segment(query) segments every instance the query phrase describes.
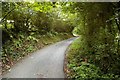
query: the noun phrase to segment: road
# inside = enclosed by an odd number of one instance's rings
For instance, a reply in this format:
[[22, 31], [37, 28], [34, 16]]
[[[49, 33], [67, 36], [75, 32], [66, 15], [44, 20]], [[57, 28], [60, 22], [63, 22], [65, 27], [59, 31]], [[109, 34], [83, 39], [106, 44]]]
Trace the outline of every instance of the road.
[[65, 52], [67, 48], [71, 43], [75, 38], [76, 40], [75, 36], [74, 38], [71, 38], [67, 40], [62, 41], [52, 45], [45, 47], [42, 49], [37, 51], [29, 56], [28, 56], [22, 60], [21, 60], [11, 68], [12, 69], [1, 77], [6, 78], [64, 78], [64, 70], [63, 72], [64, 58]]

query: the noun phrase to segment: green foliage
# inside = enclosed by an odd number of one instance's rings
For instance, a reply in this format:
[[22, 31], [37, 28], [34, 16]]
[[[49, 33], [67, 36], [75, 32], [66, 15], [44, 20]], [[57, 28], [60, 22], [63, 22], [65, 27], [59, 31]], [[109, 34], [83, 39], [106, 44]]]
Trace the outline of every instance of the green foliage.
[[96, 67], [95, 65], [84, 62], [81, 62], [80, 66], [73, 66], [73, 64], [69, 64], [69, 66], [68, 67], [73, 71], [71, 75], [69, 75], [70, 78], [74, 78], [76, 80], [82, 80], [80, 79], [85, 80], [90, 80], [88, 79], [96, 80], [100, 79], [101, 80], [109, 80], [116, 79], [120, 79], [119, 76], [120, 75], [108, 74], [103, 74], [99, 68], [100, 67]]
[[74, 72], [78, 74], [73, 75], [73, 76], [70, 77], [75, 78], [78, 79], [76, 78], [83, 79], [92, 79], [99, 78], [98, 72], [99, 73], [100, 72], [98, 67], [95, 66], [91, 64], [83, 62], [81, 62], [81, 65], [77, 67], [76, 66], [74, 67], [70, 67], [73, 68]]
[[[117, 37], [118, 34], [120, 34], [119, 17], [114, 14], [119, 14], [119, 11], [116, 12], [116, 9], [120, 6], [116, 6], [120, 3], [73, 3], [71, 7], [76, 10], [74, 12], [77, 13], [78, 18], [78, 22], [79, 22], [76, 27], [73, 31], [73, 33], [78, 34], [79, 34], [81, 39], [78, 39], [79, 45], [76, 42], [72, 45], [71, 50], [70, 49], [68, 56], [67, 54], [68, 62], [68, 71], [70, 68], [71, 73], [69, 74], [68, 75], [73, 78], [80, 79], [84, 78], [88, 80], [89, 79], [94, 79], [95, 77], [95, 80], [104, 78], [107, 79], [115, 79], [120, 77], [120, 68], [119, 70], [120, 65], [119, 64], [120, 60], [119, 56], [120, 56], [119, 40]], [[117, 16], [115, 17], [119, 20], [116, 21], [114, 16]], [[71, 12], [73, 13], [73, 11]], [[76, 47], [74, 47], [75, 45]], [[75, 48], [77, 47], [77, 49]], [[71, 66], [72, 65], [74, 66]], [[90, 66], [87, 66], [88, 65]], [[91, 72], [92, 71], [94, 72]]]
[[[56, 31], [61, 32], [71, 32], [73, 28], [73, 27], [70, 23], [69, 21], [63, 21], [64, 17], [65, 14], [61, 11], [61, 13], [59, 13], [60, 8], [58, 7], [54, 7], [56, 4], [56, 6], [59, 5], [59, 6], [61, 5], [57, 3], [55, 4], [51, 3], [53, 2], [37, 2], [33, 3], [25, 2], [2, 2], [2, 19], [1, 24], [2, 22], [2, 28], [4, 29], [5, 33], [5, 35], [10, 37], [11, 35], [14, 38], [16, 38], [19, 32], [22, 32], [27, 34], [28, 35], [32, 32], [36, 32], [36, 34], [46, 34], [48, 32], [53, 31], [58, 32]], [[3, 40], [6, 40], [6, 42], [9, 38], [8, 39], [4, 37], [3, 36]], [[68, 20], [68, 18], [65, 19]], [[59, 16], [60, 15], [62, 16]]]
[[[76, 80], [91, 80], [89, 79], [96, 80], [112, 80], [114, 79], [119, 80], [119, 75], [116, 75], [112, 73], [104, 73], [101, 69], [100, 67], [93, 63], [89, 62], [89, 59], [86, 58], [90, 55], [88, 54], [86, 55], [83, 50], [84, 50], [83, 47], [84, 46], [82, 40], [81, 40], [82, 38], [81, 37], [79, 38], [72, 43], [73, 44], [69, 47], [70, 51], [69, 49], [67, 56], [68, 63], [67, 65], [68, 71], [71, 71], [67, 73], [67, 77], [70, 78], [72, 78]], [[95, 56], [100, 59], [101, 57], [102, 56], [97, 56], [99, 57]], [[97, 62], [99, 64], [100, 64], [98, 60]], [[95, 59], [91, 58], [93, 59], [92, 61]]]

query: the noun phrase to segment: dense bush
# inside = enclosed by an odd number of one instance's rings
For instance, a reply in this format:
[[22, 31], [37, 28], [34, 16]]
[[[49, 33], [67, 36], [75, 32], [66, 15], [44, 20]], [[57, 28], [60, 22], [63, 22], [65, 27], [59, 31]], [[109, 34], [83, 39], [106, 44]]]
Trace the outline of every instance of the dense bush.
[[[120, 79], [119, 77], [120, 77], [118, 73], [117, 75], [112, 72], [108, 72], [106, 73], [103, 71], [102, 71], [100, 66], [98, 65], [97, 64], [100, 64], [98, 60], [97, 62], [95, 65], [94, 60], [96, 59], [96, 58], [92, 60], [91, 60], [88, 59], [89, 53], [87, 56], [84, 52], [85, 47], [83, 42], [82, 41], [80, 37], [79, 39], [75, 40], [72, 44], [69, 49], [70, 49], [68, 52], [68, 54], [66, 54], [67, 58], [67, 64], [68, 62], [67, 67], [67, 72], [66, 70], [67, 75], [66, 73], [67, 78], [74, 78], [76, 80], [91, 80], [89, 79], [96, 80], [112, 80], [116, 79], [116, 80]], [[100, 58], [100, 57], [94, 54], [99, 60]], [[115, 69], [114, 67], [114, 70], [111, 71], [114, 71]], [[92, 62], [90, 61], [94, 61], [93, 62]], [[116, 64], [115, 66], [117, 66]], [[115, 68], [117, 69], [119, 68]]]

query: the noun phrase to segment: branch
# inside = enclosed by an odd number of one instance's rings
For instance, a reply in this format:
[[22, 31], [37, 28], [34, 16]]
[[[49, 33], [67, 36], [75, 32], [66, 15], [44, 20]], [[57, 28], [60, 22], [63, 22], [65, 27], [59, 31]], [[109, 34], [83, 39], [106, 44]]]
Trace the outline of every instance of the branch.
[[120, 27], [118, 22], [116, 18], [115, 20], [116, 24], [118, 28], [120, 34]]
[[15, 8], [14, 8], [8, 12], [2, 19], [0, 22], [1, 24], [4, 20]]

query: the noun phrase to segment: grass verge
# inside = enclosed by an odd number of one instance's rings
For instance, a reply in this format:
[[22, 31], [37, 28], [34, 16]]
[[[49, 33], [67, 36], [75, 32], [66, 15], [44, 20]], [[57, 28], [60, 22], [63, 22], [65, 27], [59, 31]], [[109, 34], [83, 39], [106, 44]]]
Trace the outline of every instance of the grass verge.
[[76, 58], [75, 57], [79, 51], [80, 45], [79, 47], [80, 43], [79, 40], [81, 39], [79, 38], [78, 38], [74, 41], [73, 42], [68, 48], [66, 52], [65, 59], [64, 70], [66, 79], [67, 78], [72, 78], [72, 75], [75, 74], [71, 71], [73, 70], [68, 67], [70, 64], [76, 64], [76, 59], [75, 61]]

